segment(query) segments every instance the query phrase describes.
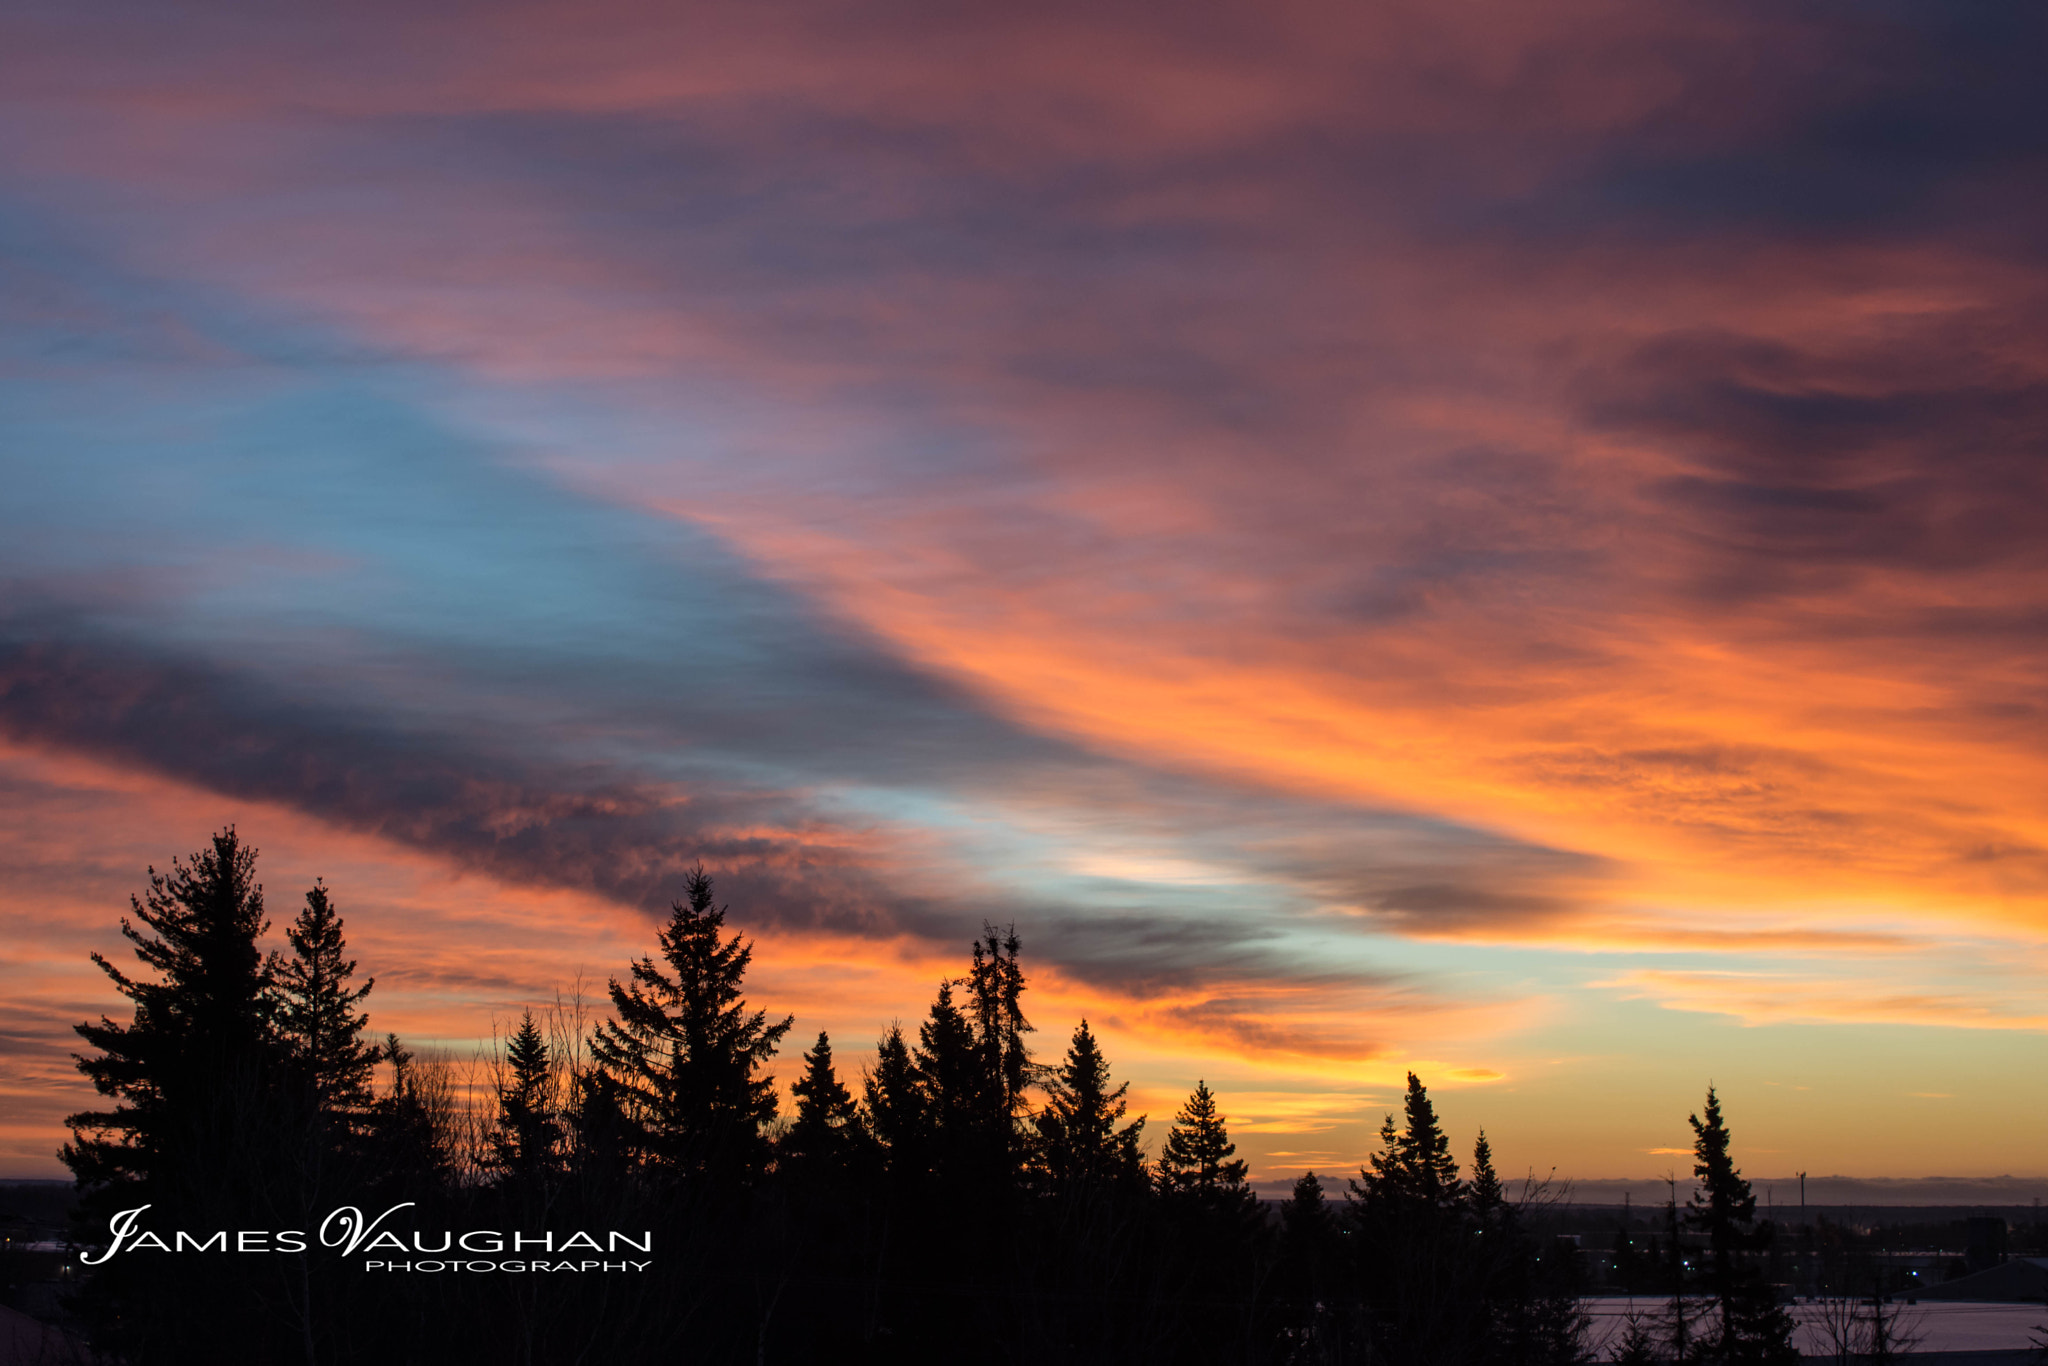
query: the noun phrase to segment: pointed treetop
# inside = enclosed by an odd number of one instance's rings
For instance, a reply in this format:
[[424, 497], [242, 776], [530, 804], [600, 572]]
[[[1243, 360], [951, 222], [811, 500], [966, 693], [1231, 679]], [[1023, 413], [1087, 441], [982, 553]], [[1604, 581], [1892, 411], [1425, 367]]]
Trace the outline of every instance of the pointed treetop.
[[1310, 1171], [1302, 1175], [1293, 1185], [1289, 1199], [1281, 1208], [1282, 1223], [1291, 1238], [1317, 1236], [1330, 1226], [1330, 1212], [1321, 1181], [1314, 1172]]
[[1513, 1222], [1515, 1210], [1506, 1198], [1503, 1186], [1494, 1166], [1489, 1140], [1482, 1129], [1475, 1140], [1472, 1168], [1473, 1173], [1469, 1188], [1473, 1208], [1483, 1227], [1505, 1226]]
[[1065, 1060], [1046, 1077], [1047, 1105], [1034, 1119], [1036, 1137], [1034, 1158], [1039, 1177], [1058, 1195], [1143, 1181], [1143, 1159], [1138, 1147], [1145, 1117], [1120, 1126], [1127, 1111], [1128, 1082], [1112, 1088], [1110, 1067], [1085, 1018], [1074, 1032]]
[[867, 1130], [857, 1102], [835, 1073], [828, 1033], [820, 1030], [814, 1047], [804, 1055], [805, 1070], [790, 1088], [797, 1103], [797, 1114], [779, 1149], [781, 1167], [797, 1174], [826, 1177], [846, 1171], [857, 1149], [867, 1142]]
[[1021, 998], [1026, 982], [1019, 960], [1021, 944], [1014, 925], [1000, 935], [994, 925], [984, 922], [983, 937], [972, 945], [970, 975], [959, 983], [969, 989], [968, 1011], [971, 1015], [981, 1076], [990, 1093], [989, 1107], [1011, 1117], [1023, 1111], [1025, 1089], [1035, 1080], [1036, 1070], [1023, 1036], [1035, 1030], [1021, 1010]]
[[260, 1013], [251, 1009], [269, 984], [266, 962], [256, 943], [270, 927], [264, 913], [262, 889], [253, 876], [257, 850], [243, 845], [231, 825], [212, 837], [209, 848], [195, 852], [187, 863], [174, 858], [168, 874], [149, 869], [149, 889], [140, 897], [131, 897], [131, 908], [142, 929], [124, 917], [120, 932], [133, 944], [136, 958], [162, 976], [158, 982], [130, 979], [96, 952], [91, 958], [112, 978], [118, 988], [154, 1016], [159, 1025], [192, 1032], [196, 1037], [247, 1042], [255, 1033]]
[[1742, 1177], [1732, 1160], [1731, 1135], [1724, 1120], [1715, 1087], [1709, 1086], [1704, 1107], [1704, 1120], [1698, 1115], [1687, 1116], [1695, 1136], [1694, 1151], [1696, 1160], [1694, 1174], [1701, 1186], [1688, 1203], [1689, 1218], [1699, 1227], [1721, 1227], [1752, 1222], [1757, 1202], [1749, 1182]]
[[1381, 1151], [1371, 1156], [1369, 1169], [1361, 1169], [1360, 1180], [1352, 1183], [1354, 1198], [1417, 1205], [1446, 1211], [1462, 1202], [1467, 1191], [1457, 1176], [1457, 1166], [1423, 1084], [1413, 1072], [1407, 1074], [1407, 1090], [1404, 1100], [1405, 1125], [1397, 1127], [1393, 1115], [1388, 1115], [1380, 1131]]
[[759, 1074], [793, 1024], [793, 1016], [770, 1025], [764, 1011], [748, 1011], [742, 984], [753, 950], [740, 934], [723, 937], [725, 910], [714, 903], [711, 880], [700, 864], [686, 879], [685, 898], [673, 903], [670, 921], [657, 935], [664, 963], [645, 957], [631, 967], [630, 981], [608, 984], [615, 1019], [600, 1022], [590, 1041], [593, 1061], [611, 1076], [635, 1145], [660, 1167], [745, 1182], [759, 1173], [770, 1151], [762, 1127], [776, 1115], [777, 1099], [772, 1078]]
[[1157, 1161], [1160, 1190], [1168, 1195], [1188, 1197], [1204, 1204], [1222, 1206], [1250, 1206], [1256, 1199], [1247, 1182], [1248, 1162], [1234, 1158], [1235, 1146], [1228, 1136], [1225, 1119], [1204, 1080], [1198, 1080], [1197, 1088], [1175, 1118]]
[[922, 1170], [928, 1121], [927, 1097], [900, 1023], [893, 1023], [877, 1042], [875, 1066], [865, 1075], [864, 1092], [867, 1115], [875, 1136], [886, 1150], [890, 1167], [899, 1172]]
[[499, 1090], [499, 1123], [492, 1137], [493, 1164], [520, 1180], [530, 1180], [557, 1170], [560, 1147], [565, 1136], [549, 1044], [529, 1008], [505, 1047], [507, 1072]]
[[374, 979], [350, 986], [357, 964], [345, 956], [344, 923], [323, 883], [317, 880], [305, 895], [305, 904], [286, 932], [290, 955], [272, 954], [267, 969], [275, 985], [277, 1034], [288, 1059], [322, 1111], [362, 1109], [370, 1103], [370, 1079], [380, 1050], [362, 1037], [369, 1018], [355, 1009], [372, 991]]

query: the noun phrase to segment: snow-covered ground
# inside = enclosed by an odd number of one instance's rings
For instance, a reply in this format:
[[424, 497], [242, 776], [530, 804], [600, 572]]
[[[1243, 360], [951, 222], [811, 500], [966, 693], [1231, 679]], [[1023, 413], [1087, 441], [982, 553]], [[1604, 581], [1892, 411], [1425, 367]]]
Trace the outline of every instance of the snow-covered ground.
[[[1955, 1352], [2027, 1348], [2037, 1330], [2048, 1340], [2048, 1306], [2017, 1304], [1988, 1304], [1948, 1302], [1894, 1303], [1887, 1306], [1887, 1313], [1897, 1313], [1899, 1328], [1918, 1339], [1916, 1350], [1923, 1352]], [[1631, 1313], [1653, 1323], [1668, 1314], [1668, 1299], [1601, 1297], [1584, 1301], [1592, 1320], [1589, 1336], [1597, 1355], [1603, 1355], [1607, 1344], [1619, 1338]], [[1821, 1355], [1833, 1349], [1820, 1324], [1824, 1307], [1803, 1302], [1790, 1307], [1800, 1326], [1797, 1344], [1804, 1355]]]

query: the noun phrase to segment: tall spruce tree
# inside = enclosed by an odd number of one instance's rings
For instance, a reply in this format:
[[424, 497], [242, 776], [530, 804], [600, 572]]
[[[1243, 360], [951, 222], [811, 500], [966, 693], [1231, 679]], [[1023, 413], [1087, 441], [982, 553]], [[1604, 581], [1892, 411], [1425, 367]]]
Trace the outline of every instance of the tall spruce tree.
[[[60, 1152], [80, 1186], [79, 1237], [85, 1243], [104, 1242], [113, 1212], [149, 1205], [149, 1222], [159, 1228], [262, 1227], [291, 1189], [291, 1118], [279, 1103], [279, 1056], [272, 1032], [271, 981], [258, 942], [267, 928], [253, 850], [230, 827], [164, 875], [151, 868], [147, 892], [130, 900], [134, 920], [122, 919], [121, 932], [150, 976], [126, 974], [97, 952], [91, 956], [134, 1007], [131, 1022], [80, 1023], [75, 1030], [95, 1051], [76, 1065], [115, 1106], [68, 1116], [73, 1138]], [[249, 1312], [255, 1294], [250, 1271], [237, 1263], [219, 1271], [194, 1258], [139, 1259], [122, 1256], [98, 1268], [88, 1283], [83, 1307], [102, 1333], [102, 1345], [154, 1361], [258, 1359], [272, 1349], [264, 1340], [275, 1320]], [[218, 1312], [224, 1300], [237, 1305], [232, 1316]]]
[[1180, 1292], [1187, 1305], [1180, 1356], [1208, 1360], [1216, 1343], [1251, 1343], [1261, 1335], [1257, 1324], [1271, 1319], [1276, 1306], [1262, 1303], [1270, 1232], [1248, 1178], [1248, 1162], [1236, 1156], [1216, 1095], [1201, 1081], [1176, 1115], [1155, 1162], [1155, 1185], [1160, 1197], [1160, 1220]]
[[790, 1087], [798, 1108], [794, 1120], [778, 1146], [778, 1169], [799, 1181], [816, 1185], [833, 1184], [851, 1175], [871, 1140], [858, 1103], [836, 1074], [828, 1032], [820, 1030], [814, 1048], [804, 1055], [805, 1072]]
[[386, 1093], [373, 1102], [370, 1114], [369, 1139], [381, 1192], [389, 1198], [418, 1200], [440, 1192], [448, 1182], [456, 1161], [455, 1105], [445, 1064], [437, 1059], [422, 1059], [402, 1045], [396, 1033], [388, 1033], [378, 1060], [389, 1067], [390, 1079]]
[[988, 1129], [983, 1078], [971, 1021], [954, 1001], [954, 981], [942, 981], [925, 1020], [920, 1024], [917, 1043], [912, 1053], [926, 1110], [926, 1120], [934, 1167], [948, 1179], [973, 1180], [986, 1174], [983, 1170]]
[[599, 1022], [591, 1041], [591, 1057], [612, 1079], [639, 1153], [656, 1170], [689, 1180], [706, 1179], [714, 1190], [727, 1190], [757, 1178], [771, 1154], [764, 1127], [778, 1111], [774, 1084], [761, 1071], [793, 1023], [793, 1016], [770, 1025], [764, 1011], [749, 1011], [741, 988], [752, 950], [739, 934], [723, 937], [725, 909], [714, 904], [711, 879], [700, 866], [687, 878], [685, 899], [673, 904], [671, 919], [658, 936], [663, 963], [646, 956], [632, 966], [629, 982], [610, 981], [609, 990], [615, 1018]]
[[1381, 1147], [1351, 1186], [1360, 1289], [1376, 1350], [1391, 1360], [1419, 1363], [1456, 1362], [1483, 1357], [1493, 1333], [1483, 1309], [1485, 1277], [1471, 1246], [1469, 1197], [1423, 1084], [1410, 1072], [1404, 1104], [1404, 1126], [1389, 1115], [1381, 1131]]
[[1311, 1170], [1297, 1179], [1280, 1211], [1281, 1231], [1280, 1258], [1276, 1276], [1276, 1298], [1281, 1306], [1283, 1332], [1293, 1348], [1285, 1359], [1307, 1363], [1336, 1360], [1342, 1351], [1343, 1317], [1335, 1304], [1343, 1250], [1341, 1234], [1319, 1177]]
[[1175, 1117], [1157, 1161], [1157, 1183], [1162, 1195], [1220, 1210], [1244, 1211], [1256, 1208], [1256, 1196], [1247, 1182], [1248, 1161], [1234, 1157], [1236, 1149], [1227, 1132], [1226, 1121], [1204, 1080]]
[[1381, 1131], [1382, 1151], [1370, 1158], [1372, 1170], [1364, 1183], [1376, 1196], [1393, 1202], [1443, 1210], [1461, 1208], [1467, 1192], [1457, 1176], [1457, 1163], [1451, 1155], [1448, 1136], [1441, 1129], [1426, 1090], [1415, 1073], [1407, 1073], [1407, 1089], [1404, 1098], [1404, 1124], [1397, 1130], [1390, 1115]]
[[1070, 1197], [1113, 1188], [1136, 1189], [1144, 1182], [1144, 1161], [1139, 1147], [1145, 1116], [1122, 1125], [1127, 1109], [1128, 1082], [1111, 1088], [1110, 1068], [1085, 1018], [1075, 1031], [1065, 1061], [1046, 1079], [1047, 1102], [1035, 1117], [1034, 1170], [1048, 1191], [1055, 1196]]
[[305, 895], [305, 905], [286, 932], [291, 955], [273, 955], [269, 969], [276, 999], [275, 1025], [287, 1070], [314, 1112], [341, 1125], [368, 1108], [371, 1098], [371, 1079], [381, 1050], [361, 1037], [369, 1020], [355, 1008], [372, 992], [374, 979], [350, 986], [357, 963], [345, 957], [344, 923], [334, 907], [328, 890], [318, 881]]
[[973, 1029], [981, 1095], [979, 1107], [992, 1136], [1007, 1146], [1015, 1140], [1017, 1123], [1026, 1109], [1026, 1091], [1037, 1074], [1024, 1036], [1033, 1030], [1020, 1005], [1026, 982], [1019, 960], [1021, 943], [1013, 925], [1000, 936], [993, 925], [984, 924], [984, 937], [972, 947], [970, 973], [963, 983], [969, 991], [968, 1012]]
[[523, 1013], [520, 1026], [506, 1044], [504, 1077], [497, 1089], [498, 1116], [490, 1136], [492, 1165], [514, 1183], [531, 1185], [557, 1173], [564, 1135], [554, 1067], [547, 1041], [530, 1009]]
[[[311, 1228], [323, 1211], [353, 1201], [365, 1175], [363, 1165], [373, 1114], [373, 1075], [382, 1050], [362, 1037], [369, 1020], [358, 1008], [375, 982], [351, 983], [358, 964], [347, 956], [343, 922], [325, 885], [316, 880], [293, 923], [285, 927], [289, 953], [269, 955], [274, 1037], [279, 1053], [286, 1146], [293, 1150], [288, 1175], [272, 1205], [277, 1224]], [[297, 1278], [291, 1314], [299, 1323], [307, 1359], [317, 1359], [316, 1341], [328, 1339], [335, 1328], [339, 1301], [325, 1265], [310, 1257], [295, 1258]]]
[[1519, 1366], [1571, 1366], [1583, 1359], [1583, 1342], [1588, 1320], [1580, 1305], [1569, 1260], [1543, 1258], [1535, 1242], [1522, 1225], [1518, 1208], [1509, 1200], [1493, 1163], [1491, 1146], [1482, 1129], [1475, 1142], [1471, 1179], [1466, 1187], [1473, 1235], [1471, 1258], [1477, 1307], [1490, 1340], [1487, 1351], [1494, 1359], [1514, 1362]]
[[1694, 1134], [1695, 1175], [1701, 1186], [1687, 1207], [1687, 1223], [1708, 1237], [1707, 1287], [1719, 1310], [1720, 1322], [1706, 1341], [1707, 1356], [1716, 1361], [1747, 1366], [1789, 1366], [1800, 1359], [1793, 1341], [1795, 1323], [1779, 1304], [1757, 1261], [1772, 1242], [1773, 1228], [1755, 1219], [1756, 1200], [1752, 1188], [1732, 1162], [1731, 1140], [1714, 1087], [1708, 1087], [1703, 1113], [1687, 1117]]
[[243, 1148], [250, 1107], [265, 1095], [272, 1070], [270, 977], [258, 941], [267, 928], [261, 886], [254, 881], [255, 854], [230, 827], [213, 837], [210, 845], [161, 875], [151, 866], [148, 891], [130, 900], [134, 921], [122, 918], [121, 932], [155, 980], [127, 975], [96, 951], [91, 958], [135, 1006], [132, 1021], [124, 1026], [106, 1018], [74, 1027], [96, 1053], [76, 1063], [101, 1094], [117, 1099], [113, 1110], [76, 1113], [65, 1120], [74, 1136], [60, 1154], [86, 1192], [121, 1188], [120, 1200], [138, 1203], [174, 1199], [177, 1186], [192, 1194], [225, 1182]]
[[[1670, 1296], [1660, 1327], [1664, 1343], [1673, 1361], [1690, 1362], [1699, 1356], [1699, 1336], [1697, 1323], [1702, 1311], [1688, 1296], [1689, 1280], [1681, 1233], [1681, 1216], [1675, 1195], [1676, 1187], [1675, 1177], [1667, 1176], [1668, 1195], [1665, 1216], [1666, 1241], [1660, 1271]], [[1654, 1241], [1652, 1262], [1657, 1260]]]
[[1140, 1144], [1144, 1117], [1126, 1122], [1128, 1085], [1115, 1083], [1098, 1041], [1085, 1019], [1074, 1031], [1063, 1061], [1039, 1077], [1047, 1099], [1032, 1119], [1026, 1166], [1026, 1188], [1035, 1198], [1023, 1203], [1013, 1257], [1025, 1264], [1009, 1292], [1016, 1297], [1024, 1330], [1014, 1354], [1022, 1360], [1123, 1361], [1155, 1349], [1158, 1328], [1133, 1306], [1152, 1278], [1143, 1252], [1151, 1201]]
[[1494, 1165], [1490, 1143], [1482, 1129], [1475, 1140], [1469, 1194], [1472, 1209], [1481, 1233], [1512, 1229], [1515, 1222], [1515, 1210], [1508, 1200]]
[[876, 1065], [864, 1078], [864, 1095], [869, 1122], [884, 1151], [889, 1172], [899, 1178], [923, 1173], [929, 1164], [928, 1106], [918, 1069], [899, 1023], [891, 1025], [878, 1041]]

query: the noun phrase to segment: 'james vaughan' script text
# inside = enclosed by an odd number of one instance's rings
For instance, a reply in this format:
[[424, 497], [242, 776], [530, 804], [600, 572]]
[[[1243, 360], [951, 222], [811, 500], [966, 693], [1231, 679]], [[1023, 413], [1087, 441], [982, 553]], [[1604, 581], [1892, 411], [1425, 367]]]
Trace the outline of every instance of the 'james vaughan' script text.
[[[381, 1227], [393, 1214], [414, 1204], [404, 1201], [370, 1220], [355, 1206], [338, 1207], [318, 1226], [317, 1241], [323, 1247], [338, 1249], [343, 1255], [384, 1250], [406, 1253], [443, 1253], [455, 1250], [477, 1253], [532, 1250], [549, 1253], [585, 1250], [598, 1253], [615, 1252], [622, 1247], [645, 1253], [651, 1251], [652, 1235], [648, 1230], [636, 1236], [614, 1230], [605, 1232], [603, 1243], [589, 1231], [579, 1230], [560, 1237], [552, 1230], [530, 1233], [488, 1230], [412, 1232], [410, 1245], [400, 1235]], [[282, 1252], [299, 1254], [308, 1250], [308, 1235], [302, 1230], [216, 1230], [203, 1236], [176, 1229], [167, 1243], [163, 1235], [141, 1226], [141, 1217], [151, 1205], [118, 1212], [109, 1222], [112, 1241], [102, 1250], [81, 1255], [82, 1263], [99, 1266], [121, 1251]]]

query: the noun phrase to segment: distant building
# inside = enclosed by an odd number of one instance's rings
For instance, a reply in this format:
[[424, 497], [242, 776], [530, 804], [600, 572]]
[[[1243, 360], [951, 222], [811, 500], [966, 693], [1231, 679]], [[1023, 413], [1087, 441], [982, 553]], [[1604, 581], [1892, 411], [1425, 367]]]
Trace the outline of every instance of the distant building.
[[1970, 1272], [1977, 1273], [2006, 1262], [2008, 1223], [2001, 1217], [1971, 1217], [1965, 1220], [1966, 1238], [1965, 1260]]
[[1964, 1301], [2014, 1303], [2030, 1302], [2038, 1304], [2048, 1298], [2048, 1258], [2015, 1258], [1956, 1279], [1917, 1291], [1917, 1298], [1928, 1301]]

